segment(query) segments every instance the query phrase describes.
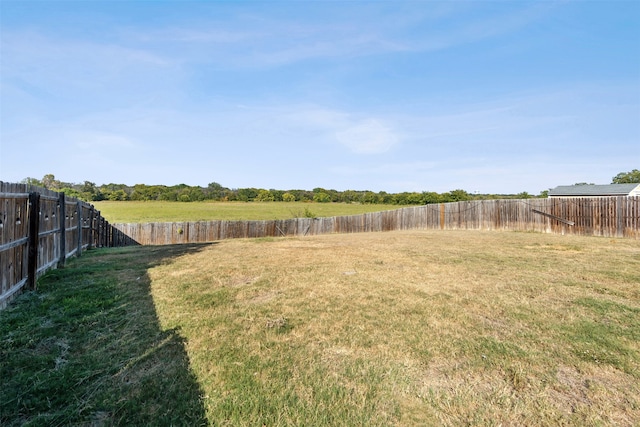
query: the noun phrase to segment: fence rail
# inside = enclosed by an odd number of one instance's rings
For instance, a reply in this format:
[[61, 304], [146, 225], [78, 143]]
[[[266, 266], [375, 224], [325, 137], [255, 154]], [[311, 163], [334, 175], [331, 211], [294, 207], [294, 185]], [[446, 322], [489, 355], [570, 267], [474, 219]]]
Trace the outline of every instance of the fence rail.
[[37, 278], [49, 269], [63, 266], [68, 257], [81, 255], [83, 250], [94, 247], [113, 246], [114, 240], [127, 244], [135, 243], [121, 236], [119, 231], [111, 226], [92, 205], [50, 190], [24, 184], [16, 184], [0, 182], [0, 310], [24, 288], [35, 289]]
[[501, 200], [468, 201], [410, 207], [395, 210], [369, 213], [358, 215], [321, 218], [298, 218], [282, 220], [252, 221], [226, 221], [114, 224], [115, 228], [121, 231], [123, 235], [143, 245], [157, 245], [206, 242], [234, 238], [248, 238], [315, 235], [331, 233], [375, 232], [396, 230], [431, 229], [507, 230], [615, 237], [640, 238], [640, 197], [606, 197], [596, 198]]
[[22, 184], [0, 183], [0, 310], [22, 289], [35, 289], [37, 277], [49, 269], [62, 266], [67, 258], [80, 255], [88, 248], [139, 245], [156, 245], [207, 242], [233, 238], [248, 238], [315, 235], [333, 233], [379, 232], [396, 230], [429, 229], [507, 230], [614, 237], [640, 238], [640, 197], [565, 198], [467, 201], [410, 207], [394, 210], [346, 216], [257, 221], [222, 221], [133, 224], [109, 224], [92, 205], [49, 190]]

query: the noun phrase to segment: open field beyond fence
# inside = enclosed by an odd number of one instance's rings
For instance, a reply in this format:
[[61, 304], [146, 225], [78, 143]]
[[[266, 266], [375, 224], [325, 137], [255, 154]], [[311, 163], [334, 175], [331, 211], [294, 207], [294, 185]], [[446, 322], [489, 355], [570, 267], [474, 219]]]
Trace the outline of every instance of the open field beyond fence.
[[309, 216], [324, 217], [355, 215], [372, 212], [397, 209], [401, 206], [393, 205], [346, 203], [281, 202], [197, 202], [189, 203], [158, 201], [100, 201], [93, 204], [110, 223], [156, 223], [180, 221], [195, 222], [218, 220], [232, 221], [237, 220], [248, 221], [277, 220]]
[[365, 425], [369, 426], [460, 425], [608, 425], [631, 426], [640, 424], [640, 244], [639, 240], [537, 233], [417, 230], [361, 234], [226, 240], [211, 244], [96, 249], [41, 278], [38, 293], [25, 293], [0, 315], [0, 357], [4, 365], [0, 379], [0, 425], [148, 425], [293, 426]]

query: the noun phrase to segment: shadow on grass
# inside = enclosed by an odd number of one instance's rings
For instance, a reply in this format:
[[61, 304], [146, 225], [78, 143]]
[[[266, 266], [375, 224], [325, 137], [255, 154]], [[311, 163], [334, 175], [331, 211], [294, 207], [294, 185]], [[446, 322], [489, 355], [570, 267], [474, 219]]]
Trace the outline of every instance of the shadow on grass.
[[0, 314], [0, 426], [45, 425], [128, 425], [177, 425], [194, 426], [207, 425], [201, 390], [190, 368], [184, 341], [177, 330], [163, 330], [157, 317], [150, 291], [150, 280], [146, 270], [157, 265], [171, 262], [176, 257], [201, 250], [211, 244], [191, 244], [166, 246], [102, 249], [85, 252], [81, 258], [70, 260], [66, 268], [49, 272], [38, 281], [39, 291], [24, 293]]

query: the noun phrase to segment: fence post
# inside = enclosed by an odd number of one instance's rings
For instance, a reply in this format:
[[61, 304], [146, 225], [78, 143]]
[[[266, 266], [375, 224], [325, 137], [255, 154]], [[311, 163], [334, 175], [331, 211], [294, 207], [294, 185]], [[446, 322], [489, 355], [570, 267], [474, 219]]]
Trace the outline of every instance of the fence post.
[[90, 207], [89, 216], [89, 226], [88, 237], [89, 241], [88, 242], [88, 250], [92, 249], [94, 236], [94, 207], [92, 206]]
[[103, 247], [108, 247], [107, 235], [106, 226], [106, 219], [103, 217], [101, 217], [100, 222], [101, 245]]
[[60, 232], [60, 257], [58, 263], [58, 268], [63, 268], [66, 260], [66, 206], [65, 193], [59, 193], [60, 215], [60, 226], [59, 224]]
[[77, 257], [81, 257], [82, 251], [83, 233], [82, 220], [83, 222], [82, 213], [82, 202], [78, 200], [77, 204], [78, 220], [78, 228], [77, 251]]
[[29, 195], [29, 217], [28, 254], [27, 289], [32, 290], [36, 290], [36, 281], [38, 258], [39, 229], [40, 221], [40, 194], [36, 192], [31, 192]]
[[101, 247], [108, 247], [107, 241], [106, 238], [106, 220], [101, 215], [100, 220], [100, 232], [101, 238], [100, 236], [101, 242]]
[[96, 219], [97, 225], [97, 237], [96, 241], [97, 247], [104, 247], [104, 243], [103, 224], [103, 219], [99, 211], [98, 210], [97, 221]]

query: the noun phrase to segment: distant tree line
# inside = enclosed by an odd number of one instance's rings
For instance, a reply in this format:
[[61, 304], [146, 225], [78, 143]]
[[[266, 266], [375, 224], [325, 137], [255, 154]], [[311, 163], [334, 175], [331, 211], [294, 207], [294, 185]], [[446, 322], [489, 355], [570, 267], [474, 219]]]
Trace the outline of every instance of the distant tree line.
[[350, 190], [342, 191], [320, 188], [309, 190], [292, 189], [288, 190], [253, 188], [227, 188], [215, 182], [210, 183], [207, 187], [193, 186], [182, 184], [172, 186], [139, 184], [132, 186], [112, 183], [99, 186], [89, 180], [82, 183], [68, 183], [57, 180], [53, 174], [47, 174], [42, 179], [26, 178], [23, 182], [62, 192], [72, 197], [87, 201], [174, 201], [185, 202], [208, 201], [277, 202], [281, 201], [290, 202], [307, 202], [328, 203], [332, 202], [374, 204], [409, 205], [418, 205], [469, 200], [499, 198], [529, 198], [534, 197], [525, 192], [515, 195], [502, 195], [472, 194], [460, 189], [444, 193], [428, 192], [410, 192], [394, 193]]
[[[193, 186], [182, 184], [172, 186], [137, 184], [133, 186], [112, 183], [99, 186], [89, 180], [82, 183], [68, 183], [57, 180], [53, 174], [47, 174], [40, 180], [33, 178], [26, 178], [21, 182], [31, 184], [62, 192], [72, 197], [87, 201], [101, 201], [105, 200], [120, 201], [177, 201], [181, 202], [212, 201], [275, 202], [281, 201], [290, 202], [296, 201], [326, 203], [333, 202], [371, 204], [410, 205], [418, 205], [473, 200], [506, 198], [521, 199], [537, 197], [547, 197], [548, 191], [543, 191], [537, 196], [533, 196], [525, 192], [510, 195], [500, 194], [472, 194], [460, 189], [443, 193], [431, 192], [408, 192], [394, 193], [350, 190], [342, 191], [320, 188], [310, 190], [284, 190], [253, 188], [227, 188], [216, 182], [209, 183], [207, 187]], [[640, 171], [634, 169], [633, 171], [616, 175], [613, 179], [613, 183], [640, 182]]]

